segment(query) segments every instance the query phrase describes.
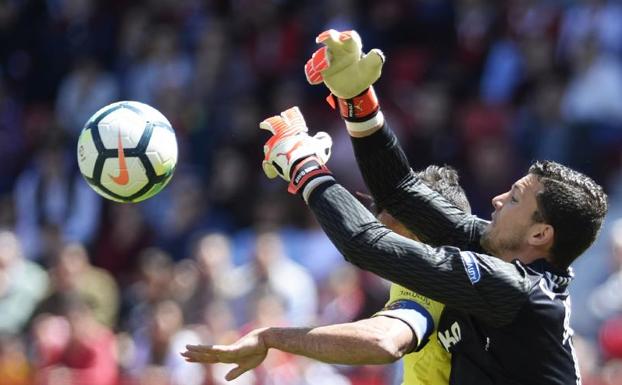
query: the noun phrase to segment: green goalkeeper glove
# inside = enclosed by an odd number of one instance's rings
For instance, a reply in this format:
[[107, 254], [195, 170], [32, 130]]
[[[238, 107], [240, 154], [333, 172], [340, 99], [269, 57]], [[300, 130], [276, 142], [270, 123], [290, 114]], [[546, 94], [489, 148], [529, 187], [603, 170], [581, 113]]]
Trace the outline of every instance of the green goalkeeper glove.
[[268, 118], [260, 123], [260, 128], [270, 131], [273, 135], [264, 146], [264, 159], [262, 164], [264, 172], [271, 179], [279, 176], [290, 183], [287, 191], [293, 194], [303, 191], [303, 196], [306, 201], [311, 190], [306, 188], [312, 180], [321, 177], [327, 177], [322, 179], [333, 179], [325, 164], [331, 156], [332, 139], [326, 132], [319, 132], [313, 137], [309, 136], [305, 120], [298, 107], [292, 107], [279, 115]]
[[378, 101], [371, 86], [379, 79], [385, 58], [382, 52], [377, 49], [373, 49], [366, 54], [362, 53], [362, 40], [356, 31], [339, 32], [333, 29], [323, 32], [316, 38], [316, 42], [324, 44], [322, 48], [318, 49], [307, 62], [305, 66], [305, 74], [309, 83], [315, 85], [323, 82], [332, 93], [327, 100], [335, 109], [338, 104], [342, 117], [352, 121], [360, 121], [374, 116], [378, 109]]
[[323, 82], [336, 97], [343, 99], [349, 99], [359, 95], [379, 79], [384, 61], [384, 54], [378, 49], [372, 49], [368, 54], [363, 54], [361, 38], [355, 30], [342, 32], [331, 29], [323, 32], [316, 38], [316, 42], [326, 45], [317, 50], [305, 65], [305, 72], [308, 82], [315, 85]]

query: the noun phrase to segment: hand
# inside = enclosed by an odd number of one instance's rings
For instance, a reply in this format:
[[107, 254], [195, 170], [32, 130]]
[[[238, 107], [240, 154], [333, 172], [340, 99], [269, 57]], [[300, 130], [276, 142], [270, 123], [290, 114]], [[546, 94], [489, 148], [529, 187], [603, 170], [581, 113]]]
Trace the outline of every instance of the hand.
[[309, 83], [313, 85], [324, 83], [334, 95], [341, 99], [350, 99], [362, 93], [378, 80], [381, 74], [382, 67], [385, 60], [383, 53], [377, 49], [373, 49], [366, 54], [362, 53], [362, 40], [355, 30], [341, 32], [331, 29], [317, 36], [316, 43], [321, 43], [325, 46], [317, 50], [307, 62], [305, 66], [305, 74]]
[[295, 194], [311, 177], [321, 173], [325, 175], [330, 173], [325, 165], [331, 155], [332, 139], [326, 132], [318, 132], [313, 138], [307, 134], [308, 130], [303, 116], [297, 107], [292, 107], [279, 115], [268, 118], [260, 123], [260, 128], [270, 131], [273, 135], [264, 146], [264, 158], [262, 165], [265, 174], [270, 178], [280, 177], [290, 183], [288, 191]]
[[265, 329], [257, 329], [244, 336], [234, 343], [229, 345], [186, 345], [187, 350], [180, 354], [185, 357], [187, 362], [208, 363], [232, 363], [237, 366], [227, 373], [226, 380], [231, 381], [247, 371], [256, 367], [262, 363], [267, 356], [268, 348], [261, 336], [261, 332]]

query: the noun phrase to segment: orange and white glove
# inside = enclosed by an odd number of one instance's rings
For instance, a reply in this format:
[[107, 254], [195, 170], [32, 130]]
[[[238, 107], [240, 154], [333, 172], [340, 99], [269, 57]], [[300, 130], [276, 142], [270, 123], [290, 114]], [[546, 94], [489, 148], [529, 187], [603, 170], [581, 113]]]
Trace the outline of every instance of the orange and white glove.
[[327, 100], [333, 108], [338, 108], [342, 117], [348, 121], [357, 122], [368, 120], [376, 115], [379, 109], [378, 101], [372, 86], [379, 79], [385, 59], [383, 53], [378, 49], [372, 49], [365, 55], [362, 50], [362, 40], [355, 30], [341, 32], [331, 29], [320, 33], [316, 38], [316, 43], [325, 45], [315, 52], [305, 65], [305, 74], [309, 83], [313, 85], [324, 83], [331, 92]]
[[310, 136], [303, 116], [298, 107], [293, 107], [284, 111], [279, 115], [268, 118], [260, 123], [260, 128], [270, 131], [273, 135], [264, 145], [264, 158], [262, 165], [264, 172], [268, 178], [274, 178], [278, 176], [289, 182], [288, 191], [293, 194], [302, 193], [306, 202], [310, 193], [317, 185], [324, 181], [333, 179], [329, 170], [325, 165], [331, 155], [332, 141], [331, 137], [325, 132], [318, 132], [314, 137]]

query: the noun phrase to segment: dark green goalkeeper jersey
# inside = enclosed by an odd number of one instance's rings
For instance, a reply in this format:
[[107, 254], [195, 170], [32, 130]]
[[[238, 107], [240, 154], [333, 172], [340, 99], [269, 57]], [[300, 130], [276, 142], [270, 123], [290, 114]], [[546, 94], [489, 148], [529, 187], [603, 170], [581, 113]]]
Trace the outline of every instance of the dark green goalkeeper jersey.
[[489, 222], [463, 212], [428, 187], [415, 176], [394, 134], [386, 127], [365, 138], [353, 138], [354, 150], [365, 181], [376, 202], [420, 237], [425, 244], [401, 236], [387, 229], [343, 187], [336, 183], [325, 182], [314, 190], [309, 199], [309, 205], [328, 236], [348, 261], [359, 267], [446, 305], [438, 327], [437, 341], [452, 354], [450, 384], [540, 384], [544, 385], [581, 384], [572, 342], [572, 331], [569, 324], [570, 304], [567, 288], [571, 278], [570, 273], [557, 271], [543, 259], [526, 266], [517, 260], [509, 263], [484, 253], [479, 244], [480, 236]]

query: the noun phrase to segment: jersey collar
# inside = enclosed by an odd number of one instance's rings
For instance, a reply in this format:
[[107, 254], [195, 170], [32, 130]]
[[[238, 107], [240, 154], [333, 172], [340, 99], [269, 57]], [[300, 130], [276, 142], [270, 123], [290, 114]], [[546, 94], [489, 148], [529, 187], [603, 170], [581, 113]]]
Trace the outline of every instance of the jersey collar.
[[561, 288], [566, 288], [574, 277], [574, 273], [571, 267], [564, 271], [554, 266], [544, 259], [539, 259], [525, 266], [537, 272], [547, 276], [554, 284]]

